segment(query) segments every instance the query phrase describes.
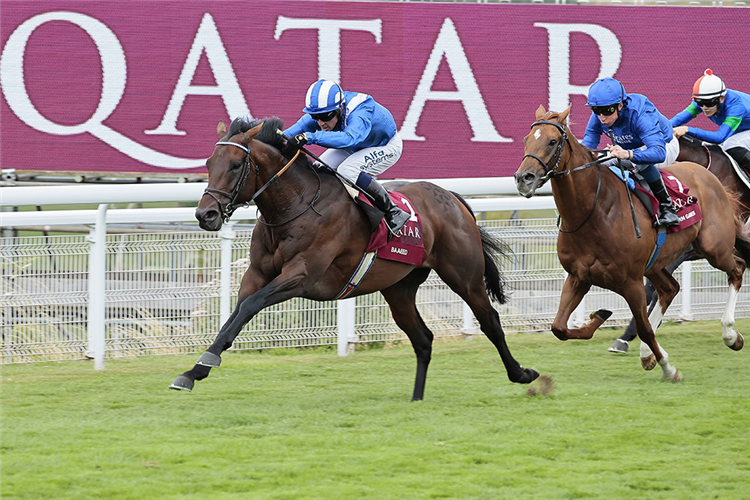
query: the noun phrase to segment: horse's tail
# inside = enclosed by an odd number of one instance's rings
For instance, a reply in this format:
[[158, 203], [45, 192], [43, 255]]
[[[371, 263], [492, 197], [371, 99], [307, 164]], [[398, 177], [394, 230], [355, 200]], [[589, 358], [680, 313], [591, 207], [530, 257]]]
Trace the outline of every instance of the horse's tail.
[[[501, 258], [508, 258], [512, 253], [510, 246], [498, 239], [492, 236], [486, 229], [481, 226], [477, 225], [480, 234], [485, 264], [484, 279], [489, 296], [501, 304], [505, 303], [507, 299], [504, 289], [505, 285], [505, 281], [499, 269], [497, 260]], [[454, 196], [464, 205], [476, 222], [476, 217], [466, 200], [457, 193], [451, 191]]]

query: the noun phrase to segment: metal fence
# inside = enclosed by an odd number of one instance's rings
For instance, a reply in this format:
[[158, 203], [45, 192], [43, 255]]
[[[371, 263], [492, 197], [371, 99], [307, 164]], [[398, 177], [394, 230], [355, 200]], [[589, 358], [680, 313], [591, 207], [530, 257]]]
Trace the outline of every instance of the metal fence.
[[[199, 352], [212, 342], [220, 326], [220, 277], [221, 239], [216, 233], [188, 231], [107, 235], [105, 295], [105, 354], [106, 358]], [[83, 359], [90, 357], [87, 328], [88, 306], [89, 241], [87, 235], [67, 236], [7, 237], [0, 239], [2, 302], [0, 309], [0, 333], [2, 337], [2, 363]], [[502, 265], [510, 294], [509, 303], [497, 306], [506, 332], [548, 332], [556, 311], [565, 274], [556, 257], [557, 232], [553, 218], [480, 222], [512, 247], [515, 256]], [[294, 299], [261, 311], [246, 327], [234, 343], [234, 349], [252, 349], [336, 345], [340, 311], [337, 303]], [[701, 261], [685, 264], [675, 275], [684, 287], [665, 317], [689, 319], [721, 318], [727, 294], [726, 276]], [[438, 337], [480, 333], [462, 302], [434, 273], [420, 289], [418, 304], [425, 321]], [[348, 340], [358, 343], [408, 340], [391, 319], [388, 306], [378, 293], [353, 299], [354, 338]], [[614, 313], [605, 326], [623, 326], [630, 317], [625, 301], [614, 293], [593, 287], [571, 322], [584, 323], [587, 313], [603, 307]], [[231, 289], [234, 296], [247, 265], [251, 231], [237, 231], [231, 250]], [[737, 316], [747, 316], [750, 311], [750, 296], [742, 291], [737, 306]], [[689, 307], [685, 309], [684, 298], [689, 296]]]

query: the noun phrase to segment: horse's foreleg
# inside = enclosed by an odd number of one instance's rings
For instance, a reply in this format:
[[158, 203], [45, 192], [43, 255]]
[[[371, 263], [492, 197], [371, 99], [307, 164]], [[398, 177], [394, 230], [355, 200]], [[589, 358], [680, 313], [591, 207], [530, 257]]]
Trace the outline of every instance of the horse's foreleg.
[[679, 288], [677, 283], [668, 272], [662, 270], [662, 273], [650, 275], [649, 279], [656, 288], [661, 307], [654, 307], [649, 317], [645, 301], [645, 292], [643, 286], [637, 282], [624, 291], [623, 295], [629, 305], [635, 321], [638, 335], [641, 340], [640, 353], [642, 367], [646, 370], [652, 370], [658, 363], [662, 368], [664, 380], [678, 381], [682, 379], [680, 372], [670, 364], [668, 354], [656, 341], [654, 332], [661, 322], [663, 314]]
[[585, 295], [589, 291], [591, 284], [582, 282], [572, 275], [569, 274], [564, 283], [562, 291], [558, 310], [555, 318], [552, 324], [552, 332], [559, 340], [578, 339], [590, 339], [598, 327], [611, 315], [611, 311], [603, 310], [597, 311], [590, 316], [591, 321], [578, 328], [568, 328], [568, 322], [571, 315], [578, 306]]
[[256, 288], [256, 274], [251, 267], [246, 273], [241, 284], [237, 307], [230, 317], [225, 323], [211, 346], [201, 355], [193, 368], [177, 377], [169, 388], [191, 391], [196, 380], [200, 380], [207, 377], [211, 368], [220, 366], [222, 353], [231, 347], [233, 342], [244, 326], [263, 308], [282, 302], [292, 297], [299, 296], [302, 289], [300, 285], [303, 275], [290, 271], [282, 274], [272, 281], [252, 294], [248, 291]]

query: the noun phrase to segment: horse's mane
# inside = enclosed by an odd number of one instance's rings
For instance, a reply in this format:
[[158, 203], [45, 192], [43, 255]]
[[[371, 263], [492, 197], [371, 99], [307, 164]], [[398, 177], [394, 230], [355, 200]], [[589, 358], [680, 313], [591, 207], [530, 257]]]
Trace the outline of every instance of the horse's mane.
[[263, 127], [255, 139], [277, 148], [281, 149], [283, 145], [283, 139], [281, 135], [277, 134], [276, 129], [284, 130], [283, 121], [277, 117], [270, 117], [251, 120], [246, 116], [235, 118], [231, 123], [227, 137], [231, 137], [237, 134], [243, 133], [262, 123]]

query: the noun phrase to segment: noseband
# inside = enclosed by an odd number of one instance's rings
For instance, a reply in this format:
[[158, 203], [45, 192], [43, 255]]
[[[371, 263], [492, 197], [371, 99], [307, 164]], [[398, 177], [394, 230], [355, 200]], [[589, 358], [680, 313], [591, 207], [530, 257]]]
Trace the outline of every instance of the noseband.
[[[214, 145], [231, 145], [239, 148], [246, 152], [246, 156], [242, 166], [239, 180], [235, 185], [231, 193], [221, 190], [209, 187], [204, 190], [204, 195], [209, 195], [216, 201], [219, 207], [222, 218], [226, 224], [228, 223], [233, 213], [241, 205], [237, 205], [237, 199], [245, 184], [251, 165], [254, 167], [256, 179], [259, 177], [259, 168], [252, 159], [250, 153], [250, 149], [238, 143], [229, 141], [219, 141]], [[225, 206], [215, 194], [218, 194], [230, 200]], [[263, 190], [259, 190], [252, 199], [242, 205], [247, 206]]]

